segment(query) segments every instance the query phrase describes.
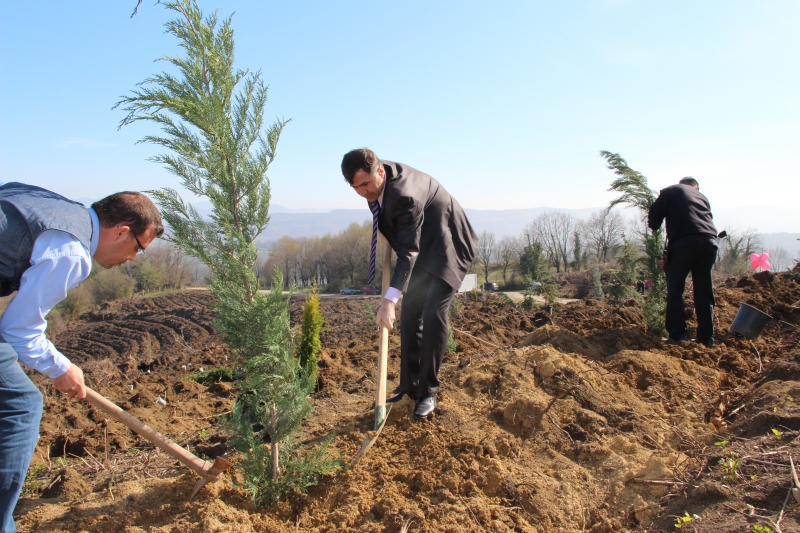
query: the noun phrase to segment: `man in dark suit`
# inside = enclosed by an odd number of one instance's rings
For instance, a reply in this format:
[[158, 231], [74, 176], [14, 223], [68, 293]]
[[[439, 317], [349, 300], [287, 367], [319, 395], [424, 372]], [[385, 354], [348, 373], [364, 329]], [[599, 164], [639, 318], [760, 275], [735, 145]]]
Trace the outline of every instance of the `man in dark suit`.
[[370, 275], [374, 275], [376, 234], [378, 228], [397, 255], [397, 261], [388, 290], [376, 316], [377, 325], [384, 325], [391, 331], [395, 317], [395, 305], [402, 295], [403, 301], [401, 320], [401, 369], [400, 382], [395, 396], [386, 400], [395, 403], [407, 395], [416, 398], [415, 417], [424, 418], [434, 410], [439, 386], [438, 373], [445, 351], [448, 334], [448, 312], [450, 304], [473, 260], [477, 243], [477, 236], [459, 203], [432, 177], [403, 164], [380, 160], [375, 153], [367, 149], [358, 149], [345, 154], [341, 166], [343, 175], [356, 192], [367, 200], [373, 213], [373, 241], [370, 262]]
[[665, 218], [668, 243], [668, 256], [664, 265], [667, 287], [666, 328], [672, 342], [688, 341], [683, 298], [686, 277], [691, 271], [694, 293], [694, 301], [697, 319], [697, 342], [709, 347], [714, 345], [714, 333], [713, 320], [715, 303], [712, 283], [711, 270], [716, 261], [718, 248], [717, 234], [708, 200], [699, 190], [699, 183], [693, 177], [685, 177], [677, 184], [663, 189], [649, 210], [648, 224], [651, 229], [657, 230]]

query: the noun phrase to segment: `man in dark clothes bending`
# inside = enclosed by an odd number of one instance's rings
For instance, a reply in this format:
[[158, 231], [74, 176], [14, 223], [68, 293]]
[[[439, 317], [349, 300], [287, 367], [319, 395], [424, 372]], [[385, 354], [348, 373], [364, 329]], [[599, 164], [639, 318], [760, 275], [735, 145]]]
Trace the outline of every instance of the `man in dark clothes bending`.
[[667, 285], [666, 328], [672, 341], [679, 342], [688, 340], [684, 308], [683, 294], [687, 275], [691, 272], [694, 290], [694, 301], [697, 319], [697, 342], [709, 347], [714, 345], [713, 331], [714, 301], [711, 273], [718, 251], [717, 234], [708, 200], [699, 190], [699, 183], [691, 177], [685, 177], [677, 184], [663, 189], [649, 211], [648, 224], [651, 229], [657, 230], [665, 218], [668, 243], [668, 255], [664, 267]]
[[385, 401], [396, 402], [408, 395], [416, 399], [415, 416], [422, 419], [434, 411], [439, 387], [438, 373], [445, 351], [448, 334], [447, 318], [450, 304], [473, 260], [478, 239], [459, 203], [432, 177], [407, 165], [379, 159], [375, 153], [366, 148], [351, 151], [344, 156], [341, 166], [343, 175], [355, 192], [367, 200], [373, 215], [373, 233], [369, 274], [370, 282], [374, 274], [377, 231], [382, 233], [398, 256], [390, 284], [376, 316], [376, 324], [384, 325], [391, 331], [395, 316], [395, 304], [402, 295], [403, 299], [401, 319], [401, 364], [400, 383], [395, 396]]

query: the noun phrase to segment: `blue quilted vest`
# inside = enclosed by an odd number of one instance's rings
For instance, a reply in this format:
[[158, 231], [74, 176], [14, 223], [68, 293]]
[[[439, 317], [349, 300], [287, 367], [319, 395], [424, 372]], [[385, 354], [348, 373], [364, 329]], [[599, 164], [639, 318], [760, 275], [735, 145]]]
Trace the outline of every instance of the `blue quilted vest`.
[[92, 224], [90, 215], [86, 207], [45, 189], [27, 184], [12, 182], [0, 186], [0, 296], [6, 296], [18, 289], [22, 275], [31, 266], [30, 259], [34, 244], [39, 235], [46, 230], [59, 230], [71, 234], [87, 248], [91, 250]]

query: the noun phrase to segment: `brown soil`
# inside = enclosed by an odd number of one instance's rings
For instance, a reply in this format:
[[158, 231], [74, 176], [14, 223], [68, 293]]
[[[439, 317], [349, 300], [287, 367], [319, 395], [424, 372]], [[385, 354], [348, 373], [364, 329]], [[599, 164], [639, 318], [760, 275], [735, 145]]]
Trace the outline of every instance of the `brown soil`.
[[[565, 532], [674, 531], [677, 516], [698, 516], [682, 526], [684, 531], [741, 532], [761, 524], [783, 532], [800, 531], [800, 507], [791, 498], [791, 458], [800, 447], [800, 311], [791, 305], [800, 299], [800, 284], [788, 275], [763, 274], [725, 281], [718, 291], [718, 345], [710, 349], [694, 344], [670, 345], [644, 331], [642, 311], [633, 304], [616, 308], [590, 299], [557, 306], [552, 319], [543, 313], [524, 312], [491, 297], [488, 301], [463, 300], [453, 321], [459, 350], [445, 359], [439, 405], [433, 419], [416, 424], [409, 399], [394, 407], [376, 444], [357, 467], [270, 508], [255, 510], [236, 483], [236, 469], [188, 501], [196, 476], [96, 409], [55, 395], [41, 376], [34, 377], [47, 393], [41, 438], [17, 514], [19, 531], [166, 532], [510, 531]], [[85, 371], [89, 385], [199, 456], [238, 458], [217, 429], [215, 416], [229, 410], [236, 393], [230, 383], [201, 384], [182, 380], [189, 372], [229, 365], [227, 350], [213, 334], [209, 294], [196, 290], [108, 305], [69, 325], [56, 342]], [[326, 320], [322, 340], [320, 390], [313, 395], [314, 410], [301, 437], [312, 441], [335, 432], [333, 451], [349, 463], [372, 428], [377, 337], [364, 304], [377, 308], [378, 297], [323, 298], [321, 308]], [[740, 302], [749, 303], [779, 318], [753, 343], [728, 330]], [[395, 332], [390, 341], [389, 390], [397, 383], [400, 340]], [[291, 304], [296, 322], [301, 302]], [[158, 396], [167, 400], [166, 407], [154, 403]]]

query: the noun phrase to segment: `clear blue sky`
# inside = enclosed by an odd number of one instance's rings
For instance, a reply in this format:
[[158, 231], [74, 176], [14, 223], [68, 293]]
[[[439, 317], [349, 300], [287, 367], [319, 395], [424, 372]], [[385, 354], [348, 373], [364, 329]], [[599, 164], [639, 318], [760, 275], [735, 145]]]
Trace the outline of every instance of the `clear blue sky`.
[[[405, 162], [435, 176], [467, 207], [491, 209], [547, 206], [569, 208], [602, 206], [613, 196], [605, 190], [613, 176], [597, 153], [604, 149], [620, 153], [658, 189], [693, 174], [715, 207], [762, 205], [785, 209], [800, 204], [800, 3], [793, 1], [628, 1], [407, 2], [201, 0], [203, 10], [234, 15], [238, 66], [261, 71], [270, 88], [269, 114], [293, 119], [281, 140], [277, 159], [270, 171], [274, 203], [294, 208], [361, 208], [364, 202], [347, 187], [337, 169], [344, 151], [367, 145], [384, 158]], [[110, 108], [146, 77], [168, 66], [153, 60], [178, 51], [175, 39], [163, 33], [163, 23], [174, 16], [152, 0], [144, 0], [136, 17], [129, 18], [136, 0], [0, 2], [0, 181], [18, 180], [38, 184], [71, 197], [98, 197], [120, 190], [177, 186], [176, 179], [145, 158], [160, 151], [154, 146], [134, 143], [153, 128], [143, 123], [116, 130], [124, 112]]]

